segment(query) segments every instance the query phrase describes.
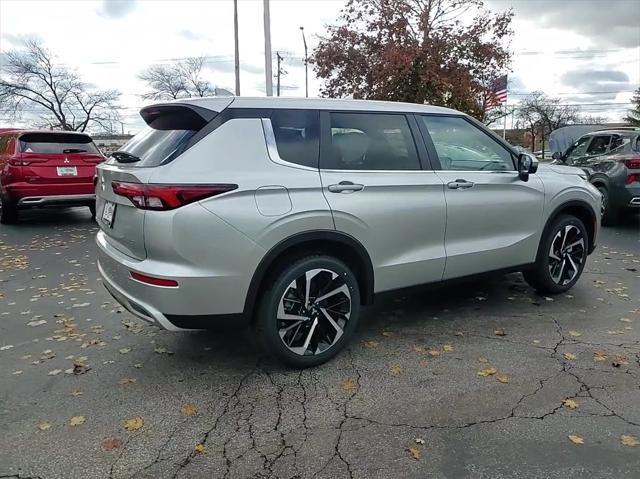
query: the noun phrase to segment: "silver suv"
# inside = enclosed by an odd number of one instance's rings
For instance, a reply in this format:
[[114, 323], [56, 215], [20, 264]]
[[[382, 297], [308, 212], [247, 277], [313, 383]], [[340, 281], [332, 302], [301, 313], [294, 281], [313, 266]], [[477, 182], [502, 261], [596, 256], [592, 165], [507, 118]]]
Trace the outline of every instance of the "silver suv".
[[424, 105], [350, 100], [247, 98], [202, 98], [148, 106], [140, 114], [148, 126], [98, 169], [97, 190], [99, 269], [108, 291], [134, 315], [173, 331], [216, 327], [220, 322], [253, 323], [269, 350], [290, 366], [305, 367], [320, 364], [335, 355], [352, 337], [363, 308], [380, 292], [494, 271], [523, 271], [528, 282], [543, 293], [563, 293], [576, 283], [595, 244], [600, 220], [601, 193], [585, 180], [583, 170], [564, 166], [539, 166], [534, 158], [519, 153], [479, 123], [458, 111]]

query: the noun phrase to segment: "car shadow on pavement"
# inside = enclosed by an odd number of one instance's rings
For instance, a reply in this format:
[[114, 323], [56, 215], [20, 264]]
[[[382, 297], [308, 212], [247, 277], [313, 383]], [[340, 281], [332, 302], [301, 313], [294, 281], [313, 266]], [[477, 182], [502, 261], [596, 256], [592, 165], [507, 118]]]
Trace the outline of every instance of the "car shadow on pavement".
[[12, 226], [15, 228], [28, 224], [29, 227], [42, 227], [47, 228], [53, 226], [85, 226], [89, 224], [93, 224], [97, 226], [92, 218], [88, 207], [70, 207], [68, 208], [35, 208], [20, 210], [18, 224]]

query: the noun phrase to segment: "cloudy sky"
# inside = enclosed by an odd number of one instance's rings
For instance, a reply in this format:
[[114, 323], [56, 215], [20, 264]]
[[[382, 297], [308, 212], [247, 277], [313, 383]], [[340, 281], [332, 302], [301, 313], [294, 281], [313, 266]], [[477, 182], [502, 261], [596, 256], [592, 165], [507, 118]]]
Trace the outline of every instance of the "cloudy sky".
[[[189, 56], [207, 55], [206, 75], [216, 86], [233, 90], [233, 4], [231, 0], [99, 0], [72, 1], [0, 0], [0, 52], [18, 48], [26, 37], [40, 38], [57, 56], [59, 62], [75, 69], [88, 81], [99, 87], [120, 89], [125, 129], [135, 132], [141, 123], [137, 114], [145, 86], [136, 76], [146, 66], [156, 63], [167, 63]], [[568, 103], [579, 103], [584, 114], [605, 116], [618, 121], [624, 114], [633, 91], [640, 83], [640, 9], [636, 0], [485, 0], [491, 10], [513, 9], [515, 13], [512, 47], [514, 56], [510, 78], [509, 103], [515, 103], [527, 92], [541, 90]], [[304, 26], [310, 50], [317, 44], [317, 35], [323, 35], [325, 25], [334, 23], [345, 0], [271, 0], [272, 52], [280, 51], [285, 58], [282, 94], [288, 96], [304, 96], [303, 44], [299, 27]], [[241, 91], [243, 95], [264, 96], [264, 48], [261, 0], [239, 0], [240, 31]], [[310, 95], [317, 95], [320, 84], [310, 68]], [[6, 123], [0, 114], [0, 127]]]

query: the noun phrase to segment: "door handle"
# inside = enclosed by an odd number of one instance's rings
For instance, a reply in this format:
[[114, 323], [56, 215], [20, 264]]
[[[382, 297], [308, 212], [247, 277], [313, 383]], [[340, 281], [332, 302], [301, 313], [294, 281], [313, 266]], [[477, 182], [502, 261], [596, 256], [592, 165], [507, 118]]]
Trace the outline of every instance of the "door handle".
[[352, 193], [358, 191], [364, 190], [364, 185], [360, 184], [355, 184], [349, 181], [341, 181], [340, 183], [336, 184], [329, 185], [328, 188], [329, 191], [335, 193]]
[[466, 189], [470, 188], [474, 186], [474, 183], [463, 179], [457, 179], [454, 181], [452, 181], [446, 184], [449, 189]]

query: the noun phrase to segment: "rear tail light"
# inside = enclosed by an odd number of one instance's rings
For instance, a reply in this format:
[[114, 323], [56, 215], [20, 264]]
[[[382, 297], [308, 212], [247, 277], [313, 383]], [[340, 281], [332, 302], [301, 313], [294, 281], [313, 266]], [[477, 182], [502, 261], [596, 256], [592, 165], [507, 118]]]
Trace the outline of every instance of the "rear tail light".
[[193, 185], [147, 185], [136, 183], [129, 183], [113, 181], [112, 186], [113, 192], [118, 195], [128, 198], [137, 208], [147, 210], [169, 210], [181, 207], [187, 204], [211, 197], [237, 189], [239, 185], [233, 184]]
[[169, 287], [178, 287], [178, 282], [174, 280], [170, 279], [159, 278], [147, 275], [132, 271], [130, 271], [131, 278], [137, 281], [154, 286]]
[[626, 180], [626, 185], [629, 185], [635, 182], [640, 182], [640, 174], [631, 174], [633, 175], [629, 175]]
[[636, 158], [626, 159], [623, 161], [625, 165], [628, 169], [640, 169], [640, 157]]
[[107, 158], [97, 156], [95, 157], [88, 157], [82, 158], [82, 161], [92, 164], [99, 164], [107, 160], [105, 159]]
[[34, 163], [42, 163], [48, 161], [45, 159], [32, 158], [26, 159], [21, 158], [17, 157], [19, 158], [10, 158], [8, 161], [9, 165], [14, 166], [27, 166]]

